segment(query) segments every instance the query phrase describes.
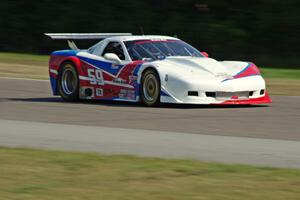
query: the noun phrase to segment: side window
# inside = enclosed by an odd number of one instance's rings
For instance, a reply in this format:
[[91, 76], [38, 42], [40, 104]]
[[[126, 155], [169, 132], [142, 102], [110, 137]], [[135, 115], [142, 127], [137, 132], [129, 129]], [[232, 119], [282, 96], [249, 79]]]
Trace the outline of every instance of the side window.
[[88, 53], [93, 54], [95, 54], [95, 51], [98, 46], [96, 45], [93, 46], [88, 49]]
[[120, 43], [118, 42], [109, 42], [105, 48], [102, 54], [103, 57], [105, 55], [103, 54], [109, 53], [113, 53], [117, 55], [120, 59], [121, 60], [125, 60], [125, 56], [124, 51]]

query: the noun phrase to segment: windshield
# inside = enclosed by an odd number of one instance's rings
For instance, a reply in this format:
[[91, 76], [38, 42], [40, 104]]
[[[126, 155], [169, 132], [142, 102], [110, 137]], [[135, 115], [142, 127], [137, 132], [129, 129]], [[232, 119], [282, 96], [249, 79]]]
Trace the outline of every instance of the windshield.
[[199, 51], [186, 43], [182, 41], [178, 40], [136, 40], [134, 41], [128, 41], [124, 42], [130, 56], [133, 61], [138, 60], [148, 60], [146, 59], [153, 60], [164, 59], [165, 57], [172, 56], [187, 56], [200, 57], [204, 57]]

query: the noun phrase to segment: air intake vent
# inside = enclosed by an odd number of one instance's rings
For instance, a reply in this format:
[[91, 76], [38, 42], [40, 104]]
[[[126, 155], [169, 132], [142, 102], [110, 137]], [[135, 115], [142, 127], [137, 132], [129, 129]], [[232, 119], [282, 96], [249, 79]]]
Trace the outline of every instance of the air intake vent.
[[188, 96], [198, 96], [198, 91], [188, 91]]
[[216, 97], [216, 92], [206, 92], [206, 96], [209, 97], [217, 98]]
[[260, 95], [263, 95], [265, 91], [266, 90], [260, 90]]
[[85, 96], [87, 97], [91, 97], [93, 94], [93, 90], [91, 88], [87, 88], [86, 90], [85, 88]]

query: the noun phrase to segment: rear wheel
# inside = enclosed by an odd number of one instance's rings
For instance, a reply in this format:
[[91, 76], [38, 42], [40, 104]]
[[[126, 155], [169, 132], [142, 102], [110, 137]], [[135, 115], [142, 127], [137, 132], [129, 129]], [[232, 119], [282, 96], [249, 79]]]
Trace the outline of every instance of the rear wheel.
[[66, 101], [77, 101], [79, 98], [79, 81], [77, 72], [73, 63], [69, 62], [64, 62], [59, 71], [58, 78], [58, 90], [61, 97]]
[[161, 91], [160, 81], [159, 77], [155, 70], [151, 69], [149, 69], [143, 74], [141, 82], [141, 102], [148, 106], [154, 106], [159, 104], [160, 100], [160, 89]]

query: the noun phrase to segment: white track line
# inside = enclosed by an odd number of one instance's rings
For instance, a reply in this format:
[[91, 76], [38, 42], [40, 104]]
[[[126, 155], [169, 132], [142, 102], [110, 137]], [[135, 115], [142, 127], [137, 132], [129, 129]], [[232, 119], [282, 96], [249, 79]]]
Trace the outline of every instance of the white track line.
[[10, 77], [0, 77], [0, 79], [5, 79], [14, 80], [18, 80], [33, 81], [46, 82], [46, 81], [49, 82], [49, 80], [35, 79], [28, 78], [24, 78]]

